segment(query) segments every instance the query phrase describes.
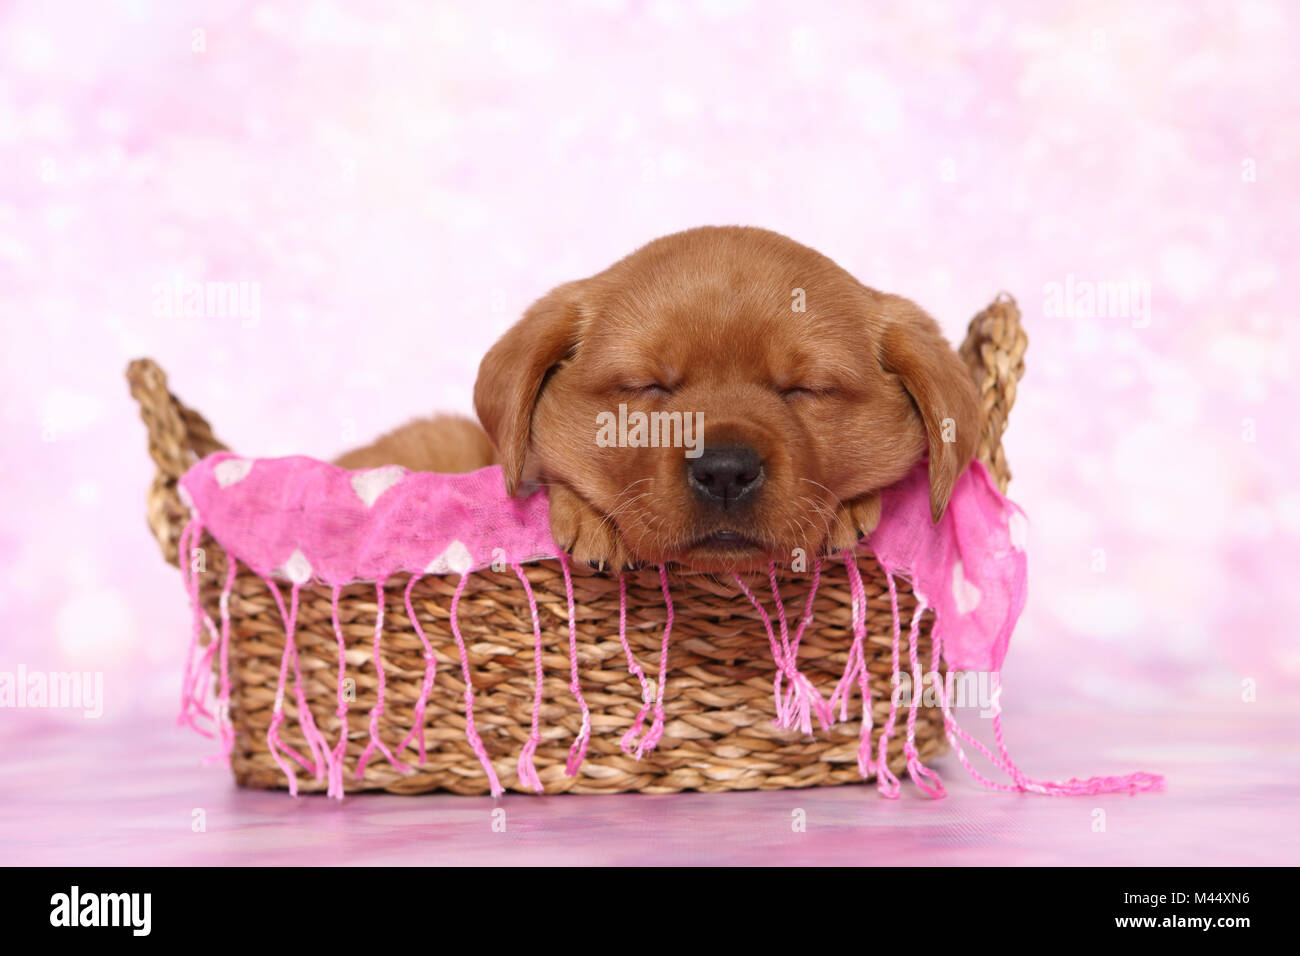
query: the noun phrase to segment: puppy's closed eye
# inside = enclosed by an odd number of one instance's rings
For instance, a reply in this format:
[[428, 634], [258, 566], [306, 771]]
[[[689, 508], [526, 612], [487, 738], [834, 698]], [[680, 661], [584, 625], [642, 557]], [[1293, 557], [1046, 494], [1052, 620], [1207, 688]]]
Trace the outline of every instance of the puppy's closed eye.
[[793, 401], [834, 397], [840, 392], [836, 387], [828, 385], [797, 385], [793, 386], [778, 387], [778, 392], [782, 398], [788, 401]]
[[642, 384], [630, 384], [618, 386], [619, 391], [626, 394], [648, 398], [659, 399], [666, 398], [672, 395], [675, 389], [671, 386], [654, 383], [646, 383]]

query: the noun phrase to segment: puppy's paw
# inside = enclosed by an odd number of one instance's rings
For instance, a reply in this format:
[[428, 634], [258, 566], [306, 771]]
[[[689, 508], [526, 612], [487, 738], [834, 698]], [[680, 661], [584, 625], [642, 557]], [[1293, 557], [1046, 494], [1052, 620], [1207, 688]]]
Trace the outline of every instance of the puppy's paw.
[[860, 540], [876, 529], [881, 516], [881, 501], [878, 493], [873, 492], [858, 498], [838, 505], [827, 543], [827, 553], [832, 555], [856, 548]]
[[554, 485], [550, 487], [549, 499], [551, 534], [556, 543], [576, 561], [585, 563], [597, 571], [630, 569], [633, 563], [612, 521], [608, 520], [574, 492], [561, 485]]

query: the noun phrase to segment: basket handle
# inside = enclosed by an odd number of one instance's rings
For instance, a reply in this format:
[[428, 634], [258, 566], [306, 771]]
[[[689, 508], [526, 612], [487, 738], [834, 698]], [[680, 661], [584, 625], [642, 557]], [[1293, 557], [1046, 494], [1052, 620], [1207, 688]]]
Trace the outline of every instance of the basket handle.
[[166, 560], [173, 564], [177, 562], [179, 536], [189, 513], [178, 498], [177, 481], [195, 461], [209, 454], [227, 448], [213, 434], [210, 426], [203, 416], [184, 405], [167, 389], [167, 376], [153, 360], [142, 357], [131, 362], [126, 372], [131, 394], [139, 404], [141, 417], [147, 427], [150, 455], [156, 466], [156, 473], [148, 493], [147, 512], [150, 527]]
[[976, 456], [986, 467], [1001, 492], [1005, 493], [1011, 476], [1002, 444], [1002, 437], [1008, 425], [1008, 417], [1016, 398], [1018, 384], [1024, 373], [1024, 356], [1027, 346], [1027, 337], [1021, 322], [1021, 313], [1013, 297], [1003, 291], [992, 303], [971, 320], [966, 337], [959, 350], [978, 387], [983, 415], [983, 424]]

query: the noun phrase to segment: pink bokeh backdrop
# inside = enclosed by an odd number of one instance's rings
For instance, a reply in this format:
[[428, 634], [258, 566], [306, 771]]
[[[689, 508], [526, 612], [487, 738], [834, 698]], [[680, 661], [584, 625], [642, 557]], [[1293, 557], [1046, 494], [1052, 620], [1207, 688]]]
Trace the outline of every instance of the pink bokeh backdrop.
[[[130, 357], [153, 356], [228, 444], [246, 455], [334, 454], [410, 417], [439, 409], [466, 411], [480, 355], [529, 303], [555, 284], [592, 273], [654, 236], [703, 223], [745, 223], [773, 228], [827, 253], [869, 285], [913, 297], [959, 341], [967, 319], [1002, 289], [1018, 297], [1032, 343], [1007, 443], [1015, 497], [1032, 519], [1029, 607], [1012, 645], [1005, 680], [1019, 707], [1134, 710], [1284, 708], [1300, 686], [1297, 481], [1297, 325], [1284, 271], [1300, 251], [1295, 215], [1299, 207], [1298, 12], [1290, 3], [878, 4], [597, 0], [569, 3], [0, 3], [0, 322], [5, 445], [0, 516], [0, 670], [103, 670], [106, 721], [171, 712], [188, 621], [177, 573], [162, 563], [143, 517], [152, 464], [122, 373]], [[1151, 293], [1148, 319], [1051, 315], [1051, 283], [1134, 281]], [[165, 315], [159, 287], [178, 281], [256, 283], [258, 311], [243, 317]], [[5, 721], [76, 721], [79, 715], [26, 712]]]

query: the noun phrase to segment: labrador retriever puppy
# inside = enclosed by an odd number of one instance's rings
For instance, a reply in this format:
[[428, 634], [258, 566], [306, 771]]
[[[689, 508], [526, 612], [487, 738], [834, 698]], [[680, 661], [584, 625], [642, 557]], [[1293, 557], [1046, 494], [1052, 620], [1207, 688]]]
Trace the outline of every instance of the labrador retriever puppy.
[[852, 549], [880, 520], [879, 490], [900, 479], [927, 454], [932, 518], [941, 518], [956, 480], [973, 457], [983, 420], [975, 384], [933, 319], [908, 299], [867, 288], [830, 259], [777, 233], [749, 227], [703, 227], [656, 239], [593, 277], [561, 285], [535, 303], [483, 358], [473, 396], [485, 434], [466, 418], [444, 417], [414, 422], [337, 461], [350, 469], [398, 463], [414, 470], [463, 471], [499, 462], [510, 493], [535, 480], [549, 488], [552, 537], [577, 559], [602, 569], [672, 562], [709, 572], [753, 570], [793, 557]]

